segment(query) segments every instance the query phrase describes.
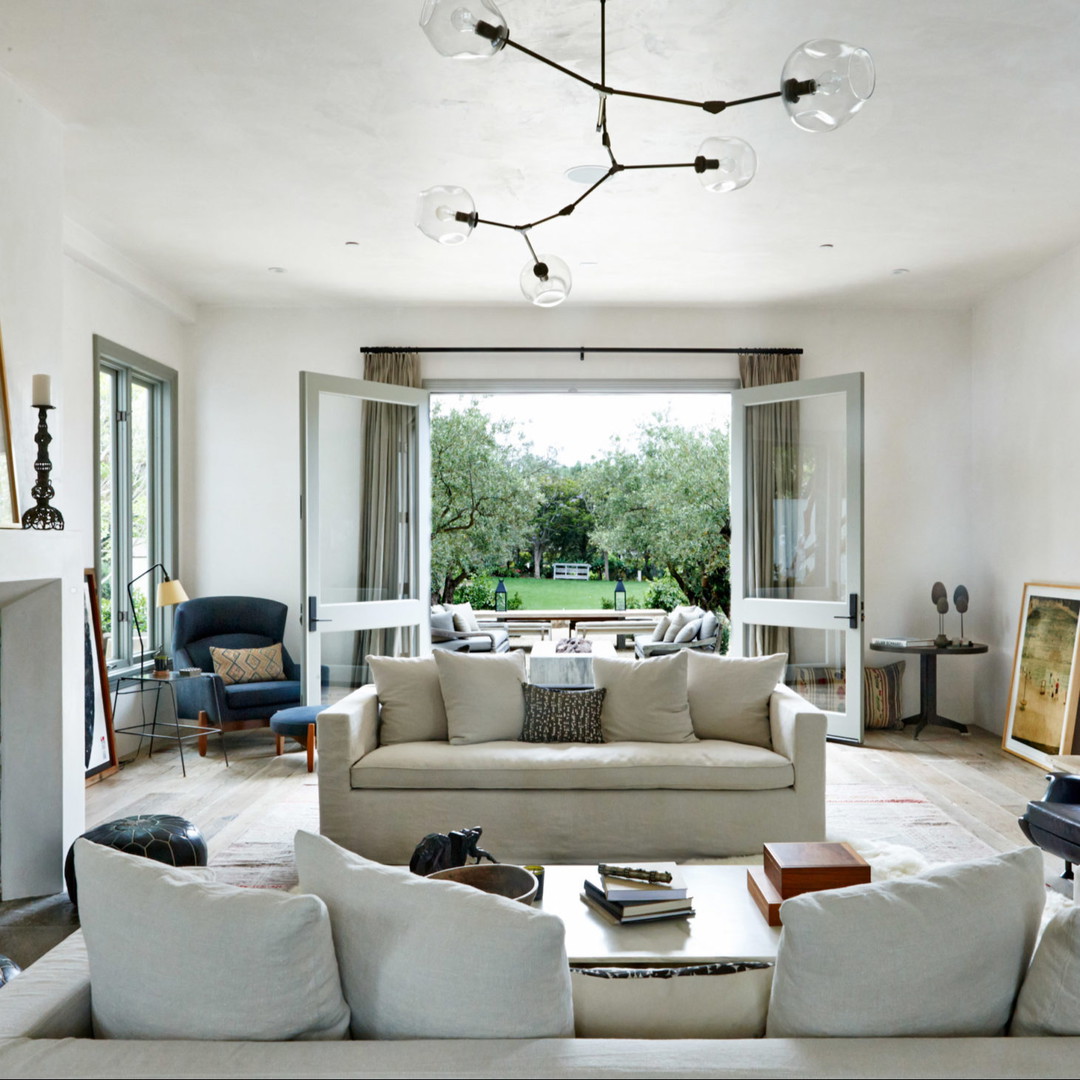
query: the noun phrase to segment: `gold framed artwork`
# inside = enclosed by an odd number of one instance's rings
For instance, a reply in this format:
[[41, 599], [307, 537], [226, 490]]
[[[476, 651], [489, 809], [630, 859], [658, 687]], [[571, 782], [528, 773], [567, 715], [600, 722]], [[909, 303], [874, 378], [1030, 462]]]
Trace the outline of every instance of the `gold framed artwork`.
[[0, 528], [20, 528], [21, 524], [18, 503], [11, 430], [10, 409], [3, 350], [2, 337], [0, 337]]
[[1071, 753], [1076, 726], [1077, 703], [1080, 696], [1080, 675], [1077, 671], [1080, 617], [1080, 586], [1025, 583], [1016, 642], [1008, 711], [1002, 743], [1004, 750], [1048, 769], [1054, 756]]

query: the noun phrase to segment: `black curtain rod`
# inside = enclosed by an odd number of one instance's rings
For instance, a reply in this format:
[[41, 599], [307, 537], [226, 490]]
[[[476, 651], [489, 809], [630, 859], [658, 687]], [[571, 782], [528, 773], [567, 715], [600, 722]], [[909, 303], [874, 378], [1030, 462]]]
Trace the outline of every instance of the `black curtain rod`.
[[564, 353], [578, 354], [582, 360], [587, 353], [663, 354], [737, 354], [741, 353], [795, 355], [803, 355], [803, 348], [775, 347], [711, 348], [662, 348], [640, 347], [615, 348], [607, 347], [530, 347], [517, 346], [503, 347], [467, 347], [365, 346], [360, 350], [365, 354], [381, 354], [405, 352], [434, 353]]

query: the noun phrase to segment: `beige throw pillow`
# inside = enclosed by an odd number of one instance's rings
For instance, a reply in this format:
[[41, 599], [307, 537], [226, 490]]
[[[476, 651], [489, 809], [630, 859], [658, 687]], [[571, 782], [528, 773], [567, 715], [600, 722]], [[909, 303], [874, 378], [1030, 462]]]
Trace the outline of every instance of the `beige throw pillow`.
[[379, 744], [384, 745], [421, 741], [446, 741], [448, 737], [447, 719], [436, 662], [433, 656], [412, 658], [393, 658], [368, 655], [366, 659], [372, 671], [380, 704]]
[[686, 689], [687, 651], [683, 649], [674, 655], [638, 661], [593, 657], [594, 686], [606, 690], [601, 713], [601, 725], [605, 741], [696, 742], [691, 722]]
[[480, 628], [478, 621], [469, 602], [461, 604], [447, 605], [445, 610], [453, 615], [454, 629], [460, 632], [478, 632]]
[[500, 740], [517, 740], [521, 737], [524, 718], [524, 700], [521, 687], [525, 680], [524, 654], [516, 651], [499, 654], [469, 654], [439, 650], [434, 654], [447, 718], [447, 726], [450, 744], [460, 745]]
[[735, 658], [695, 651], [689, 651], [687, 680], [689, 709], [695, 734], [702, 739], [721, 739], [765, 747], [771, 747], [771, 731], [769, 705], [771, 693], [783, 674], [786, 663], [786, 654], [780, 653], [765, 657]]
[[780, 913], [783, 923], [767, 1019], [767, 1037], [799, 1037], [994, 1036], [1003, 1034], [1032, 953], [1044, 900], [1042, 853], [1036, 848], [1025, 848], [973, 862], [942, 866], [912, 878], [806, 894], [782, 902]]
[[215, 674], [219, 675], [225, 685], [243, 683], [285, 680], [281, 643], [276, 643], [270, 646], [238, 649], [230, 649], [209, 647]]
[[74, 843], [80, 920], [85, 939], [93, 988], [91, 1006], [96, 1037], [120, 1039], [278, 1041], [293, 1039], [343, 1039], [348, 1034], [349, 1010], [342, 993], [327, 907], [318, 897], [208, 882], [181, 869], [80, 839]]
[[1080, 1035], [1080, 908], [1072, 907], [1059, 912], [1047, 924], [1024, 979], [1009, 1030], [1009, 1036], [1061, 1036]]
[[[562, 920], [554, 915], [456, 883], [429, 880], [405, 870], [369, 861], [320, 836], [300, 831], [294, 840], [301, 889], [321, 897], [329, 909], [343, 986], [352, 1016], [351, 1029], [354, 1039], [566, 1038], [573, 1035], [572, 999]], [[278, 981], [291, 978], [286, 968]]]

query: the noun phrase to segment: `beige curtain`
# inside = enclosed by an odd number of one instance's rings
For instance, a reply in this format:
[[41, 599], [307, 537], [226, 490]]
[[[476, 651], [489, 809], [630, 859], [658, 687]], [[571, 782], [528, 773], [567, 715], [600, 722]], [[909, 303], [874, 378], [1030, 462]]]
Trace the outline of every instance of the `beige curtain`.
[[[790, 560], [794, 552], [797, 529], [799, 414], [797, 403], [775, 403], [748, 407], [746, 418], [746, 491], [752, 508], [747, 561], [748, 580], [752, 596], [781, 598], [793, 595], [794, 582]], [[739, 354], [741, 384], [745, 388], [798, 380], [799, 376], [799, 354]], [[786, 651], [790, 662], [794, 661], [789, 630], [783, 627], [755, 626], [750, 643], [753, 656]]]
[[[363, 403], [363, 447], [358, 595], [361, 600], [387, 600], [404, 598], [419, 587], [422, 595], [428, 584], [409, 581], [411, 562], [410, 524], [406, 515], [412, 503], [412, 485], [415, 472], [413, 456], [415, 411], [412, 407], [378, 402]], [[420, 388], [420, 357], [413, 351], [365, 354], [363, 379]], [[412, 634], [405, 628], [382, 628], [358, 632], [356, 662], [362, 682], [371, 682], [365, 659], [368, 654], [398, 656], [411, 654]]]

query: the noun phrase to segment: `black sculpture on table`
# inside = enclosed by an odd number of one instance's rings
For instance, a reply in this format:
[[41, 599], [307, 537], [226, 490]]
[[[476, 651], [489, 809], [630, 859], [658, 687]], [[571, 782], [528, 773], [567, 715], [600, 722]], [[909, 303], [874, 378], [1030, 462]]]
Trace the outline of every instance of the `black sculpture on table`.
[[425, 876], [440, 870], [467, 865], [468, 858], [473, 858], [477, 864], [484, 858], [493, 863], [499, 862], [489, 852], [476, 846], [482, 834], [482, 827], [472, 827], [450, 832], [450, 835], [435, 833], [426, 835], [416, 847], [409, 864], [411, 872]]

